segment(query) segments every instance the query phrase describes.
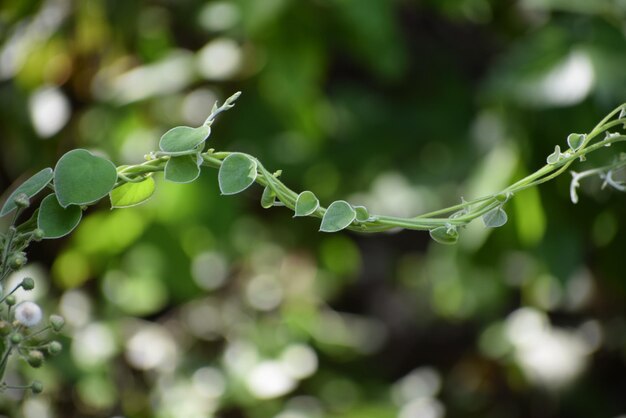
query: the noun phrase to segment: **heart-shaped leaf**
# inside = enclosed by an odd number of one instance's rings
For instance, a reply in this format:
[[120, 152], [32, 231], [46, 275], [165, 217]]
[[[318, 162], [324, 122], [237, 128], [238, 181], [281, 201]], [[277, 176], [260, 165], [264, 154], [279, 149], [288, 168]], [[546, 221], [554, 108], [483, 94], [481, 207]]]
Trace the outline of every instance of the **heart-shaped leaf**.
[[269, 185], [264, 188], [263, 193], [261, 199], [261, 206], [266, 209], [270, 208], [274, 205], [276, 197], [276, 194], [270, 186]]
[[458, 240], [459, 234], [455, 227], [441, 226], [431, 230], [429, 232], [432, 239], [437, 242], [441, 244], [448, 245], [456, 244]]
[[307, 216], [315, 212], [319, 207], [319, 201], [315, 195], [315, 194], [310, 191], [302, 191], [298, 196], [295, 203], [295, 212], [294, 217], [303, 216]]
[[42, 229], [44, 233], [44, 238], [49, 239], [54, 239], [62, 237], [70, 233], [79, 223], [82, 216], [82, 212], [79, 206], [72, 205], [65, 208], [61, 206], [55, 194], [51, 194], [42, 200], [39, 210], [38, 219], [38, 228]]
[[350, 204], [344, 201], [334, 201], [327, 209], [322, 219], [320, 230], [322, 232], [337, 232], [349, 226], [356, 218], [356, 212]]
[[582, 145], [584, 141], [586, 136], [583, 134], [579, 134], [573, 133], [567, 136], [567, 142], [570, 148], [574, 151], [578, 150]]
[[257, 176], [257, 162], [244, 154], [238, 153], [233, 153], [226, 157], [223, 161], [218, 174], [218, 181], [221, 192], [225, 195], [230, 195], [238, 193], [246, 189], [253, 184]]
[[557, 163], [560, 159], [562, 154], [561, 153], [559, 144], [555, 146], [555, 151], [547, 157], [547, 164], [553, 165]]
[[126, 183], [112, 190], [109, 194], [112, 208], [125, 208], [134, 206], [144, 202], [152, 196], [155, 190], [155, 183], [152, 177], [149, 177], [138, 183]]
[[0, 216], [4, 216], [13, 211], [17, 207], [13, 199], [20, 194], [26, 194], [30, 199], [34, 196], [50, 183], [53, 177], [53, 170], [50, 168], [45, 168], [32, 176], [18, 187], [8, 198], [0, 211]]
[[361, 222], [367, 222], [370, 218], [369, 212], [368, 211], [366, 207], [362, 206], [354, 206], [354, 209], [356, 213], [356, 221]]
[[184, 126], [179, 126], [171, 129], [162, 136], [159, 142], [159, 146], [162, 151], [175, 153], [180, 152], [189, 151], [194, 149], [205, 141], [209, 136], [211, 131], [209, 127], [204, 125], [197, 128], [195, 128]]
[[117, 179], [117, 174], [115, 165], [107, 159], [97, 156], [84, 149], [77, 149], [68, 152], [59, 159], [54, 171], [54, 184], [59, 203], [64, 207], [74, 204], [81, 205], [93, 203], [105, 196], [112, 190]]
[[196, 154], [192, 155], [184, 155], [170, 158], [166, 164], [164, 174], [165, 179], [172, 182], [181, 183], [188, 183], [193, 181], [199, 177], [201, 169], [198, 165], [198, 158]]
[[502, 226], [507, 222], [508, 218], [507, 214], [501, 207], [497, 207], [483, 215], [482, 219], [485, 226], [491, 228], [496, 228]]

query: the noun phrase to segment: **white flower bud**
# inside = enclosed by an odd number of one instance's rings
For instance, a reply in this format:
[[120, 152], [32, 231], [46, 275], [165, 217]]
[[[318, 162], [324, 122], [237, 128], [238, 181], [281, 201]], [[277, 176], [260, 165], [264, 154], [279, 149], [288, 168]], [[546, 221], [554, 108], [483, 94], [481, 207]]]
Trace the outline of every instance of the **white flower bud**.
[[23, 302], [16, 306], [15, 311], [15, 319], [21, 324], [27, 327], [31, 327], [37, 325], [41, 321], [42, 317], [42, 311], [40, 307], [34, 302], [27, 301]]

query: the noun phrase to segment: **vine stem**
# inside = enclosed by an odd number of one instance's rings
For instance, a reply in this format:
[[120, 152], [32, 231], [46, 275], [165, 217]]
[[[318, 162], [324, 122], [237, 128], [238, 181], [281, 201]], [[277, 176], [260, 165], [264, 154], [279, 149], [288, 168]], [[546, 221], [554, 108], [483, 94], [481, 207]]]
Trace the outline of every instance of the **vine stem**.
[[[373, 215], [368, 221], [352, 223], [347, 229], [362, 232], [380, 232], [400, 227], [401, 228], [417, 230], [432, 230], [441, 226], [452, 227], [463, 226], [493, 210], [502, 207], [510, 197], [520, 191], [549, 181], [564, 173], [575, 161], [585, 159], [586, 155], [617, 142], [626, 141], [626, 135], [608, 135], [605, 139], [593, 142], [600, 134], [620, 125], [626, 125], [626, 119], [623, 114], [626, 104], [623, 104], [612, 111], [586, 136], [578, 149], [569, 148], [563, 153], [559, 154], [556, 162], [546, 164], [533, 173], [513, 183], [499, 192], [413, 217], [405, 218], [382, 215]], [[263, 187], [269, 187], [277, 199], [276, 205], [282, 205], [294, 210], [298, 194], [287, 186], [274, 174], [267, 170], [257, 158], [250, 155], [244, 154], [256, 163], [257, 171], [256, 182]], [[148, 161], [141, 164], [118, 167], [118, 185], [128, 182], [140, 181], [153, 173], [164, 170], [165, 165], [171, 156], [162, 152], [149, 154]], [[226, 158], [235, 153], [223, 151], [217, 152], [211, 149], [201, 154], [203, 166], [219, 169]], [[227, 101], [223, 106], [214, 108], [206, 123], [211, 124], [218, 114], [232, 107], [234, 101]], [[321, 206], [309, 216], [322, 218], [327, 210]], [[602, 168], [608, 170], [624, 166], [625, 162], [620, 162]], [[619, 119], [610, 120], [619, 113]], [[191, 150], [187, 153], [198, 153], [197, 150]], [[450, 216], [454, 212], [458, 216]]]

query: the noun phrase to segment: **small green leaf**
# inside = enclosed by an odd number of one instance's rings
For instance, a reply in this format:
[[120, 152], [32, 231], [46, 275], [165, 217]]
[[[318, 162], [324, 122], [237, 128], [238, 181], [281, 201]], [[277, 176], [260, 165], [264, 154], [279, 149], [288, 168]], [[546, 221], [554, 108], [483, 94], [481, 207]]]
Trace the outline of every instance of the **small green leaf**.
[[194, 149], [205, 141], [209, 136], [211, 131], [209, 126], [202, 126], [197, 128], [193, 128], [185, 126], [179, 126], [171, 129], [162, 136], [159, 142], [159, 146], [162, 151], [175, 153], [180, 152], [189, 151]]
[[62, 237], [70, 233], [79, 223], [82, 216], [82, 212], [79, 206], [72, 205], [65, 208], [61, 206], [55, 194], [51, 194], [42, 200], [39, 210], [38, 219], [38, 228], [44, 230], [44, 239], [54, 239]]
[[266, 186], [263, 191], [263, 193], [261, 199], [261, 206], [266, 209], [270, 208], [274, 205], [276, 197], [276, 193], [274, 192], [270, 186]]
[[578, 150], [582, 145], [584, 141], [586, 136], [584, 134], [580, 134], [572, 133], [567, 138], [567, 142], [571, 149], [574, 151]]
[[327, 209], [322, 219], [320, 230], [322, 232], [337, 232], [349, 226], [356, 218], [356, 212], [350, 204], [344, 201], [334, 201]]
[[236, 194], [246, 189], [253, 184], [257, 176], [257, 162], [244, 154], [238, 153], [232, 153], [224, 159], [218, 173], [218, 180], [220, 189], [223, 195], [229, 195]]
[[553, 165], [557, 163], [560, 159], [562, 154], [561, 153], [559, 144], [555, 146], [555, 151], [547, 157], [547, 164]]
[[181, 183], [188, 183], [193, 181], [199, 177], [201, 170], [198, 164], [197, 154], [192, 155], [184, 155], [170, 158], [167, 162], [165, 167], [164, 174], [165, 179], [172, 182]]
[[366, 207], [362, 206], [354, 206], [354, 209], [356, 213], [356, 221], [361, 222], [367, 222], [370, 218], [369, 212], [368, 211]]
[[507, 214], [501, 207], [497, 207], [483, 215], [482, 219], [485, 226], [491, 228], [496, 228], [502, 226], [507, 222], [508, 218]]
[[4, 216], [13, 211], [17, 207], [13, 199], [17, 196], [22, 193], [26, 194], [30, 199], [34, 196], [49, 184], [53, 177], [53, 170], [50, 168], [45, 168], [32, 176], [18, 187], [8, 198], [0, 211], [0, 216]]
[[77, 149], [68, 152], [58, 160], [54, 173], [54, 184], [59, 203], [64, 207], [71, 205], [86, 205], [97, 201], [108, 194], [113, 188], [117, 179], [117, 174], [115, 165], [107, 159], [97, 156], [84, 149]]
[[437, 242], [441, 244], [448, 245], [456, 244], [458, 240], [459, 234], [455, 227], [441, 226], [431, 230], [429, 232], [432, 239]]
[[319, 207], [319, 201], [315, 195], [315, 194], [310, 191], [302, 191], [298, 196], [295, 203], [295, 212], [294, 217], [307, 216], [315, 212]]
[[109, 194], [112, 208], [125, 208], [134, 206], [144, 202], [152, 196], [155, 190], [155, 183], [152, 177], [149, 177], [138, 183], [126, 183], [112, 190]]

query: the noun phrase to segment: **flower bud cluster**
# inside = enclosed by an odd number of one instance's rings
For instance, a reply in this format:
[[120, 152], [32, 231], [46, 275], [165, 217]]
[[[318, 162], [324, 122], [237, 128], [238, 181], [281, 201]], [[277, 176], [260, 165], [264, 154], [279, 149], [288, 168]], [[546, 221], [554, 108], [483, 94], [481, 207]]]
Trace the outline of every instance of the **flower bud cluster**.
[[[4, 352], [0, 353], [4, 362], [9, 361], [16, 354], [31, 367], [38, 368], [42, 366], [47, 357], [60, 354], [63, 348], [60, 342], [51, 338], [51, 336], [61, 331], [65, 323], [64, 318], [58, 315], [51, 315], [45, 322], [42, 309], [38, 304], [32, 301], [24, 301], [18, 302], [14, 294], [19, 288], [29, 291], [35, 288], [35, 282], [33, 278], [25, 277], [22, 282], [3, 297], [0, 296], [0, 339], [4, 340]], [[0, 392], [6, 389], [15, 388], [29, 389], [35, 394], [40, 393], [43, 389], [41, 382], [35, 381], [28, 386], [14, 387], [0, 382]], [[0, 381], [4, 376], [0, 375]]]

